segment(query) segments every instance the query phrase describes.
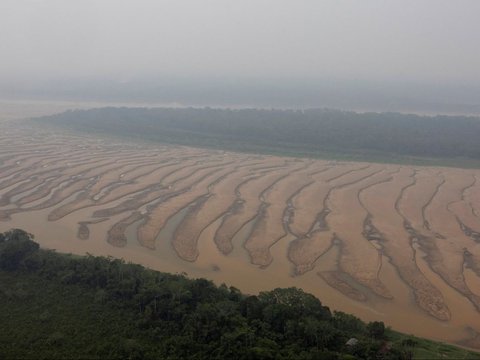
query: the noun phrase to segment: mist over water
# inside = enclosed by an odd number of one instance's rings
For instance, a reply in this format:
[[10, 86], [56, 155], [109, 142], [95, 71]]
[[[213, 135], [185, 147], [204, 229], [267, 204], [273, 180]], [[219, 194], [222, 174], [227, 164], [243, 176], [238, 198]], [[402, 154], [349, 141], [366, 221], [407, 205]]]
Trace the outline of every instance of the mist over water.
[[400, 2], [373, 0], [361, 2], [349, 1], [283, 1], [263, 0], [231, 1], [211, 0], [199, 2], [190, 0], [170, 1], [88, 1], [74, 2], [35, 0], [18, 1], [6, 0], [0, 4], [0, 97], [10, 99], [29, 99], [152, 103], [191, 106], [274, 107], [328, 107], [356, 110], [479, 114], [480, 73], [477, 68], [480, 61], [480, 27], [477, 16], [480, 11], [480, 3], [474, 0], [450, 1], [443, 0], [405, 1]]
[[[228, 283], [252, 294], [268, 288], [298, 286], [312, 293], [334, 309], [350, 312], [366, 320], [381, 320], [398, 330], [480, 349], [480, 171], [476, 165], [480, 109], [480, 1], [476, 0], [301, 0], [81, 0], [1, 0], [0, 9], [0, 233], [16, 226], [34, 233], [41, 246], [64, 252], [113, 256], [161, 270]], [[23, 119], [66, 112], [58, 116], [66, 125]], [[470, 117], [429, 117], [369, 112], [474, 115]], [[433, 151], [439, 163], [448, 159], [450, 167], [423, 165]], [[392, 164], [399, 153], [421, 164]], [[195, 126], [174, 127], [182, 122], [182, 111]], [[325, 146], [329, 139], [340, 140], [329, 148], [311, 149], [318, 144]], [[348, 160], [326, 158], [344, 150]], [[331, 129], [304, 126], [328, 121]], [[288, 125], [277, 137], [271, 129], [279, 130], [281, 119]], [[133, 109], [127, 107], [165, 107], [173, 109]], [[475, 168], [461, 169], [464, 159]], [[67, 111], [107, 107], [99, 111]], [[345, 116], [347, 126], [335, 128]], [[360, 112], [334, 111], [330, 108]]]
[[163, 79], [142, 79], [120, 82], [112, 80], [101, 81], [93, 79], [30, 84], [28, 88], [13, 83], [10, 88], [0, 84], [0, 97], [6, 99], [33, 99], [45, 101], [67, 101], [108, 103], [182, 107], [188, 106], [203, 107], [254, 108], [292, 108], [296, 109], [317, 108], [332, 108], [357, 111], [387, 111], [428, 114], [455, 114], [476, 115], [480, 114], [479, 88], [472, 86], [447, 86], [441, 87], [430, 84], [415, 85], [406, 83], [386, 83], [367, 81], [343, 81], [328, 79], [314, 81], [310, 80], [248, 79], [224, 79], [167, 78]]

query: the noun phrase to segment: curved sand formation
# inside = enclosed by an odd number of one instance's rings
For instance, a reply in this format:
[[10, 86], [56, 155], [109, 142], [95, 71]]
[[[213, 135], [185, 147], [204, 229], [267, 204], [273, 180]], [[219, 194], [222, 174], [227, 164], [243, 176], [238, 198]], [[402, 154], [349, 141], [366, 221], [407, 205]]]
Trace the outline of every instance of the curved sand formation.
[[232, 240], [237, 232], [247, 223], [256, 217], [262, 204], [261, 197], [264, 192], [278, 181], [287, 176], [292, 170], [286, 166], [273, 172], [262, 173], [261, 175], [251, 180], [240, 185], [236, 191], [236, 200], [228, 210], [223, 218], [222, 222], [215, 234], [214, 239], [217, 246], [222, 253], [227, 254], [233, 250]]
[[[150, 207], [146, 216], [146, 221], [140, 225], [137, 231], [137, 236], [139, 241], [142, 245], [152, 249], [155, 247], [155, 241], [162, 228], [171, 217], [181, 210], [196, 202], [205, 198], [208, 194], [209, 187], [213, 184], [220, 178], [234, 171], [234, 166], [230, 166], [222, 169], [221, 168], [204, 170], [199, 170], [195, 181], [177, 195], [169, 198]], [[182, 248], [180, 243], [177, 243], [176, 250], [179, 256], [187, 260], [191, 258], [192, 254], [196, 253], [195, 247], [186, 247]]]
[[452, 226], [456, 221], [456, 217], [448, 208], [450, 204], [460, 200], [465, 189], [469, 188], [472, 184], [473, 180], [465, 171], [453, 171], [449, 169], [444, 171], [445, 177], [445, 182], [440, 186], [437, 194], [425, 211], [426, 220], [429, 224], [434, 236], [430, 237], [431, 248], [427, 258], [432, 269], [436, 272], [451, 286], [468, 298], [480, 312], [480, 296], [472, 292], [467, 285], [463, 274], [464, 262], [464, 254], [466, 250], [473, 254], [471, 261], [478, 262], [479, 258], [479, 248], [471, 238], [466, 237], [459, 226]]
[[[233, 263], [237, 273], [243, 273], [239, 262], [248, 260], [262, 272], [284, 268], [284, 277], [300, 284], [307, 281], [338, 290], [330, 293], [343, 304], [358, 303], [364, 308], [380, 303], [398, 303], [398, 290], [385, 280], [385, 266], [393, 270], [420, 314], [449, 323], [457, 321], [460, 311], [451, 298], [455, 296], [480, 307], [480, 170], [470, 170], [324, 161], [243, 154], [175, 146], [124, 143], [18, 127], [1, 124], [6, 130], [0, 133], [0, 219], [5, 230], [18, 219], [39, 217], [38, 223], [58, 230], [72, 229], [74, 242], [82, 240], [82, 244], [106, 242], [119, 250], [141, 245], [152, 256], [169, 247], [189, 270], [200, 261], [205, 268], [212, 269], [216, 263], [220, 275], [228, 265], [215, 262], [204, 264], [212, 250]], [[30, 232], [37, 232], [32, 224], [24, 223]], [[480, 328], [465, 320], [466, 324], [480, 332]], [[241, 240], [231, 242], [238, 233]]]
[[[191, 207], [174, 234], [173, 243], [174, 248], [182, 259], [190, 261], [194, 261], [198, 255], [197, 244], [198, 239], [202, 231], [212, 223], [225, 214], [235, 201], [236, 197], [236, 189], [242, 184], [252, 179], [251, 171], [252, 167], [231, 173], [227, 175], [216, 183], [211, 185], [207, 196], [192, 207]], [[186, 253], [181, 251], [181, 249], [190, 249]], [[195, 249], [192, 253], [191, 249]]]
[[[123, 186], [115, 188], [104, 195], [101, 199], [95, 200], [96, 193], [92, 193], [89, 188], [73, 201], [53, 210], [48, 217], [49, 221], [53, 221], [58, 220], [73, 212], [84, 208], [103, 204], [143, 191], [147, 190], [159, 184], [159, 179], [171, 173], [172, 171], [171, 166], [183, 166], [178, 164], [169, 164], [158, 167], [147, 175], [138, 177], [130, 181]], [[103, 187], [107, 185], [106, 183], [102, 183]], [[101, 182], [104, 179], [100, 179]]]
[[[261, 195], [262, 203], [261, 207], [251, 233], [244, 245], [250, 256], [252, 263], [264, 267], [269, 265], [273, 260], [269, 250], [270, 247], [287, 234], [285, 228], [286, 223], [285, 214], [287, 203], [290, 199], [293, 196], [305, 186], [311, 183], [312, 180], [309, 175], [310, 169], [299, 170], [302, 168], [295, 167], [287, 176], [280, 179], [271, 187]], [[304, 166], [309, 166], [309, 163]]]
[[472, 174], [473, 183], [464, 189], [461, 200], [453, 202], [448, 205], [448, 209], [455, 214], [460, 227], [464, 234], [476, 242], [480, 244], [480, 219], [475, 209], [479, 206], [480, 198], [480, 184], [476, 176]]
[[[290, 217], [288, 224], [289, 230], [297, 237], [290, 244], [288, 251], [288, 258], [295, 265], [294, 272], [297, 275], [301, 275], [308, 271], [313, 270], [316, 260], [329, 250], [335, 236], [335, 232], [331, 230], [326, 219], [331, 211], [328, 205], [327, 200], [332, 190], [353, 184], [366, 178], [380, 170], [366, 166], [351, 165], [339, 167], [334, 171], [329, 171], [324, 179], [319, 179], [313, 184], [302, 189], [293, 202], [293, 216]], [[295, 206], [300, 195], [304, 196], [308, 193], [311, 199], [316, 199], [316, 207], [303, 207]], [[295, 223], [295, 219], [305, 215], [309, 222], [301, 221]], [[304, 209], [308, 209], [312, 212], [310, 215], [304, 214]], [[327, 279], [332, 280], [335, 278], [331, 273]], [[304, 225], [299, 231], [299, 224]], [[318, 190], [314, 193], [310, 193], [311, 190]], [[290, 230], [296, 225], [296, 230]], [[299, 236], [297, 235], [304, 233], [304, 235]], [[306, 204], [312, 203], [311, 201]]]
[[414, 250], [410, 245], [410, 235], [403, 226], [405, 219], [397, 212], [397, 202], [401, 200], [402, 191], [415, 184], [413, 168], [402, 168], [399, 173], [393, 175], [392, 180], [364, 190], [360, 193], [360, 201], [370, 215], [365, 224], [364, 236], [370, 240], [380, 242], [381, 249], [395, 267], [401, 278], [412, 288], [418, 305], [430, 314], [441, 320], [447, 320], [451, 317], [449, 310], [439, 290], [432, 285], [419, 269], [416, 263]]
[[392, 295], [385, 285], [380, 281], [378, 275], [381, 268], [381, 257], [378, 249], [362, 236], [364, 229], [364, 222], [368, 214], [361, 204], [358, 197], [358, 193], [364, 189], [389, 180], [392, 175], [392, 170], [387, 168], [352, 184], [332, 190], [331, 194], [328, 200], [330, 212], [327, 217], [327, 221], [332, 229], [335, 229], [335, 236], [338, 240], [340, 249], [337, 271], [345, 274], [360, 284], [368, 288], [376, 294], [387, 299], [391, 299]]
[[310, 177], [315, 181], [310, 184], [299, 191], [292, 199], [291, 204], [293, 212], [289, 219], [288, 226], [290, 232], [298, 237], [305, 236], [311, 231], [314, 224], [319, 215], [325, 210], [325, 206], [324, 202], [327, 194], [330, 190], [332, 186], [328, 182], [333, 180], [338, 177], [348, 173], [352, 171], [352, 166], [340, 166], [326, 167], [322, 172], [318, 172]]

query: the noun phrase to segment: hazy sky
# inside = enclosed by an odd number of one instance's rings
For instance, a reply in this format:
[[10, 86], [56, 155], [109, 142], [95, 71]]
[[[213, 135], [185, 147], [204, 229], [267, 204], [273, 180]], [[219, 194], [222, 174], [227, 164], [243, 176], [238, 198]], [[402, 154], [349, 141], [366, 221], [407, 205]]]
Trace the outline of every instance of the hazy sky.
[[121, 81], [144, 77], [163, 77], [298, 78], [370, 79], [375, 80], [480, 84], [480, 0], [169, 0], [0, 0], [0, 80], [76, 78], [111, 78]]

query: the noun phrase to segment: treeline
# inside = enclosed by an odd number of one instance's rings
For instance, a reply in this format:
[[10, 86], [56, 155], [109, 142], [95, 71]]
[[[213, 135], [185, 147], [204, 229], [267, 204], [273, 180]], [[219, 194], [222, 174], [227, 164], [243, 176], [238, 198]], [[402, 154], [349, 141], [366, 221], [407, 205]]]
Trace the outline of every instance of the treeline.
[[100, 109], [71, 111], [52, 116], [40, 118], [40, 122], [64, 126], [79, 130], [189, 145], [255, 152], [283, 153], [293, 155], [348, 157], [363, 159], [383, 159], [388, 158], [414, 161], [413, 157], [452, 159], [458, 158], [480, 160], [480, 118], [457, 116], [422, 116], [393, 113], [357, 113], [345, 111], [321, 109], [301, 110], [266, 110], [248, 109], [238, 110], [203, 108], [170, 109], [166, 108], [104, 108]]
[[219, 359], [411, 359], [417, 340], [404, 336], [391, 340], [382, 322], [365, 323], [353, 316], [340, 312], [332, 312], [315, 297], [296, 288], [280, 289], [262, 292], [258, 295], [245, 295], [235, 288], [222, 285], [218, 287], [206, 279], [189, 279], [184, 276], [162, 273], [117, 259], [102, 257], [64, 255], [41, 249], [29, 233], [16, 229], [0, 234], [0, 323], [0, 358], [48, 358]]

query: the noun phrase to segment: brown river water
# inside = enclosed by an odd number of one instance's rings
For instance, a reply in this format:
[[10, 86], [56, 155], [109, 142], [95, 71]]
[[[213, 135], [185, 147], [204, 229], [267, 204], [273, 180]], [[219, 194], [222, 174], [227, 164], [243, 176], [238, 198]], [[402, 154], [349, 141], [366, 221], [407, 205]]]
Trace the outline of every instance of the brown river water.
[[[33, 234], [42, 247], [68, 253], [113, 256], [165, 272], [184, 273], [193, 278], [201, 277], [236, 287], [246, 293], [254, 293], [279, 287], [298, 287], [315, 295], [331, 309], [352, 313], [366, 321], [382, 321], [396, 330], [428, 338], [479, 348], [474, 339], [480, 331], [480, 215], [475, 211], [480, 205], [480, 171], [468, 169], [430, 168], [360, 163], [346, 163], [242, 154], [182, 147], [129, 143], [29, 128], [10, 121], [1, 121], [0, 126], [0, 231], [19, 227]], [[148, 239], [148, 248], [138, 241], [137, 230], [148, 223], [155, 237]], [[232, 235], [226, 247], [217, 245], [216, 240], [220, 230]], [[78, 232], [81, 223], [86, 224], [87, 234], [82, 240]], [[228, 182], [236, 185], [235, 189], [224, 186]]]

